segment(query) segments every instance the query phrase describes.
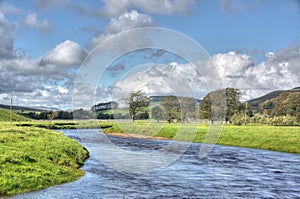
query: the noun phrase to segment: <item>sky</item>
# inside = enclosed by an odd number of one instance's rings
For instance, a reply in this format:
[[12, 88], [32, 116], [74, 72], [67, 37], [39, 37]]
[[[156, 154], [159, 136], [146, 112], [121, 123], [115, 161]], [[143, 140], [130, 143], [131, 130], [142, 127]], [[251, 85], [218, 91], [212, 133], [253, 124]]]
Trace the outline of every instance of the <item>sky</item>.
[[[275, 0], [157, 0], [91, 0], [85, 1], [73, 0], [0, 0], [0, 104], [9, 104], [11, 96], [15, 105], [28, 106], [43, 106], [64, 109], [72, 108], [73, 99], [78, 95], [83, 103], [87, 101], [92, 103], [101, 102], [124, 96], [135, 90], [141, 90], [148, 95], [173, 94], [201, 98], [214, 89], [218, 88], [219, 84], [212, 86], [212, 82], [219, 78], [223, 87], [233, 87], [241, 90], [243, 100], [255, 98], [274, 90], [289, 89], [300, 86], [300, 0], [279, 1]], [[190, 53], [194, 50], [184, 47], [184, 39], [198, 43], [209, 56], [204, 58], [199, 55], [199, 60], [189, 60], [167, 49], [134, 49], [140, 44], [147, 41], [139, 34], [124, 35], [116, 44], [112, 39], [126, 31], [147, 27], [160, 28], [164, 31], [173, 31], [176, 35], [180, 34], [185, 38], [173, 42]], [[121, 56], [112, 58], [108, 65], [96, 65], [89, 71], [97, 83], [96, 88], [80, 88], [78, 93], [78, 84], [82, 70], [94, 57], [103, 56], [106, 52], [94, 50], [106, 42], [117, 50], [124, 45], [131, 50]], [[164, 42], [163, 37], [157, 40]], [[195, 70], [195, 66], [201, 68]]]

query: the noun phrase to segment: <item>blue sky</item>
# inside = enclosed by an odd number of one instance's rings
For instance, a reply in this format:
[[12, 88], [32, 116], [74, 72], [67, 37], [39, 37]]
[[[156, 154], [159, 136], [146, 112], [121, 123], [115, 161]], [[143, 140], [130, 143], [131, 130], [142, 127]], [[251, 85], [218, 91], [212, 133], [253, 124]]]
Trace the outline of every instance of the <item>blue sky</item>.
[[[155, 1], [137, 0], [120, 1], [96, 0], [82, 1], [60, 0], [29, 0], [25, 1], [13, 0], [1, 0], [0, 5], [0, 43], [0, 103], [7, 104], [9, 96], [13, 96], [18, 105], [45, 106], [54, 106], [60, 108], [71, 108], [72, 92], [75, 76], [82, 60], [89, 54], [96, 45], [108, 37], [125, 30], [150, 26], [166, 28], [183, 33], [203, 46], [211, 57], [211, 61], [219, 70], [225, 86], [238, 87], [243, 93], [243, 98], [248, 99], [257, 97], [267, 92], [278, 89], [289, 89], [300, 85], [299, 78], [300, 46], [300, 1], [296, 0], [279, 1], [275, 0], [195, 0], [159, 0]], [[148, 63], [154, 60], [143, 58], [134, 58], [139, 61], [129, 61], [129, 58], [122, 58], [119, 65], [115, 69], [119, 70], [119, 75], [113, 74], [117, 71], [107, 70], [104, 79], [107, 83], [106, 88], [99, 86], [98, 90], [105, 94], [105, 100], [109, 98], [106, 92], [115, 85], [126, 84], [132, 77], [123, 80], [117, 79], [122, 76], [137, 63], [141, 61]], [[157, 63], [168, 65], [179, 60], [174, 56], [164, 54]], [[144, 75], [149, 72], [147, 67], [138, 71]], [[177, 70], [183, 67], [188, 67], [182, 62], [178, 62]], [[197, 79], [191, 74], [183, 74], [191, 79]], [[135, 82], [135, 84], [142, 84], [146, 82]], [[111, 65], [118, 65], [117, 61]], [[205, 94], [201, 92], [198, 97]]]
[[[219, 0], [204, 1], [197, 1], [191, 5], [190, 13], [169, 15], [153, 14], [153, 21], [160, 27], [170, 28], [183, 33], [191, 37], [204, 46], [210, 54], [225, 52], [232, 50], [249, 51], [259, 51], [264, 52], [275, 51], [289, 44], [300, 40], [300, 5], [299, 1], [294, 0], [290, 0], [283, 2], [279, 1], [265, 0], [243, 1], [244, 0], [223, 1], [231, 3], [232, 10], [226, 9], [223, 2]], [[68, 39], [75, 41], [84, 48], [95, 31], [101, 31], [109, 23], [109, 19], [101, 17], [95, 17], [85, 16], [73, 10], [64, 8], [64, 6], [50, 3], [48, 8], [40, 8], [35, 1], [22, 1], [12, 0], [7, 3], [23, 9], [25, 13], [36, 13], [40, 21], [45, 19], [51, 23], [52, 27], [48, 34], [42, 34], [34, 29], [22, 28], [16, 31], [18, 35], [15, 40], [15, 47], [28, 50], [30, 55], [34, 57], [42, 56], [45, 52], [50, 50], [58, 43]], [[94, 11], [102, 9], [104, 5], [101, 1], [97, 0], [91, 1], [84, 2], [80, 1], [72, 1], [76, 5], [80, 5]], [[13, 16], [7, 16], [19, 22], [20, 18]], [[94, 30], [88, 31], [89, 28]], [[6, 4], [5, 0], [2, 4]]]

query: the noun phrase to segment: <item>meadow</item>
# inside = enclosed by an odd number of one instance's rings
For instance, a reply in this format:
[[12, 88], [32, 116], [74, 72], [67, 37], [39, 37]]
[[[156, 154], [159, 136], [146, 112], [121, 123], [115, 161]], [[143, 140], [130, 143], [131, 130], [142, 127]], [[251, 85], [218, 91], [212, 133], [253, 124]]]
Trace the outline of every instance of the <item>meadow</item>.
[[[19, 122], [18, 125], [32, 126], [45, 128], [62, 129], [87, 128], [102, 128], [103, 133], [125, 136], [129, 134], [132, 138], [135, 135], [149, 136], [155, 138], [164, 138], [168, 139], [204, 143], [209, 128], [209, 124], [198, 123], [173, 123], [169, 124], [165, 122], [158, 122], [151, 120], [137, 120], [133, 123], [128, 120], [83, 120], [79, 121], [67, 120], [55, 120], [52, 122], [44, 120], [46, 121], [31, 121]], [[264, 124], [247, 124], [246, 126], [242, 125], [239, 126], [230, 124], [223, 124], [220, 135], [217, 141], [217, 144], [224, 145], [244, 147], [263, 149], [277, 151], [293, 153], [300, 153], [300, 126], [275, 126]]]
[[61, 133], [45, 129], [29, 126], [17, 126], [18, 122], [0, 122], [0, 196], [15, 194], [23, 192], [31, 191], [63, 183], [72, 181], [85, 174], [80, 168], [88, 157], [88, 151], [83, 148], [80, 144], [74, 140], [68, 138]]
[[[229, 124], [225, 124], [222, 128], [222, 131], [216, 144], [234, 146], [262, 149], [300, 154], [300, 127], [294, 126], [274, 126], [262, 124], [249, 124], [245, 126], [238, 126]], [[134, 134], [165, 138], [186, 141], [190, 141], [202, 143], [205, 139], [209, 128], [209, 124], [186, 124], [174, 123], [170, 124], [164, 123], [154, 123], [143, 121], [136, 121], [136, 123], [128, 122], [110, 122], [111, 125], [105, 124], [110, 127], [103, 129], [103, 132], [108, 133], [115, 133]]]
[[[165, 122], [158, 122], [151, 120], [137, 120], [133, 123], [128, 120], [84, 120], [80, 121], [66, 120], [65, 121], [55, 120], [52, 122], [44, 120], [46, 121], [31, 121], [19, 122], [18, 125], [30, 125], [38, 127], [60, 129], [85, 128], [101, 128], [104, 133], [124, 136], [131, 135], [126, 137], [134, 137], [134, 135], [145, 136], [156, 138], [161, 138], [201, 143], [204, 142], [209, 128], [209, 124], [185, 123], [173, 123], [169, 124]], [[249, 124], [240, 126], [229, 124], [224, 124], [220, 130], [222, 130], [216, 144], [234, 146], [271, 150], [292, 153], [300, 153], [300, 126], [275, 126], [264, 124]]]

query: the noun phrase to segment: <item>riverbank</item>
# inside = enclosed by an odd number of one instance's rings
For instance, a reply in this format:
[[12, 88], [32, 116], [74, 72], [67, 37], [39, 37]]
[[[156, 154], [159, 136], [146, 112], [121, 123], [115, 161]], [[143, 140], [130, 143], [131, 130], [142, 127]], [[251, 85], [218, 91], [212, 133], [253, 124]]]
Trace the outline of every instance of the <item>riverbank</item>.
[[68, 138], [61, 133], [50, 130], [29, 126], [15, 126], [20, 123], [0, 122], [0, 190], [0, 196], [8, 195], [31, 191], [40, 189], [64, 183], [76, 180], [85, 173], [79, 169], [88, 157], [88, 151], [84, 149], [81, 145], [74, 140]]
[[[300, 154], [300, 127], [290, 126], [274, 126], [258, 124], [252, 124], [245, 126], [239, 126], [226, 124], [222, 127], [222, 131], [218, 139], [216, 144], [241, 147], [262, 149], [267, 150]], [[163, 123], [154, 123], [150, 124], [146, 122], [140, 122], [140, 121], [135, 124], [128, 122], [119, 122], [121, 123], [111, 122], [111, 127], [103, 129], [104, 133], [112, 134], [119, 136], [123, 136], [134, 137], [134, 135], [138, 137], [142, 135], [150, 137], [153, 139], [159, 138], [160, 139], [174, 139], [186, 141], [191, 140], [194, 142], [203, 143], [209, 128], [209, 124], [181, 124], [175, 123], [171, 124]], [[179, 128], [182, 133], [181, 137], [176, 137]]]
[[[129, 121], [80, 121], [78, 124], [71, 120], [67, 121], [31, 121], [8, 123], [10, 122], [0, 122], [1, 127], [0, 134], [0, 170], [1, 174], [0, 179], [0, 196], [36, 190], [71, 181], [76, 179], [85, 173], [78, 169], [83, 165], [84, 161], [88, 156], [88, 152], [79, 144], [74, 140], [68, 138], [62, 134], [48, 129], [100, 128], [101, 126], [103, 132], [109, 135], [121, 137], [150, 139], [171, 140], [175, 139], [180, 140], [190, 140], [201, 143], [203, 142], [207, 133], [209, 126], [208, 124], [181, 124], [177, 123], [169, 124], [163, 122], [159, 123], [147, 121], [137, 121], [133, 123]], [[228, 124], [223, 126], [222, 132], [216, 144], [262, 149], [300, 154], [300, 127], [257, 125], [237, 126]], [[179, 128], [182, 135], [176, 137]]]
[[[84, 120], [76, 122], [72, 120], [56, 120], [51, 123], [50, 121], [40, 121], [20, 122], [16, 125], [25, 126], [30, 126], [46, 128], [61, 129], [90, 128], [102, 128], [103, 133], [109, 133], [116, 136], [144, 138], [151, 139], [164, 139], [190, 141], [202, 143], [204, 140], [209, 128], [209, 124], [205, 124], [187, 123], [188, 124], [174, 123], [170, 124], [163, 122], [158, 123], [148, 120], [138, 120], [133, 123], [130, 121], [104, 120], [100, 121], [96, 120]], [[274, 126], [263, 124], [251, 124], [238, 126], [234, 125], [226, 124], [222, 127], [222, 131], [218, 139], [217, 144], [224, 145], [261, 149], [300, 154], [300, 126]], [[181, 136], [175, 136], [180, 128]]]

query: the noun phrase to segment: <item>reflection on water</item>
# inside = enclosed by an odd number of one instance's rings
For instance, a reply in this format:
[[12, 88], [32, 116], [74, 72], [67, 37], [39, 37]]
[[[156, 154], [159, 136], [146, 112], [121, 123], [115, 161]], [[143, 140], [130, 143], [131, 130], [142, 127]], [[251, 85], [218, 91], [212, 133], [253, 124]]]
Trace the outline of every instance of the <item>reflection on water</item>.
[[[91, 156], [86, 162], [83, 168], [86, 172], [85, 176], [74, 182], [61, 185], [38, 191], [19, 195], [12, 197], [13, 198], [101, 198], [193, 198], [197, 197], [204, 198], [293, 198], [300, 197], [300, 155], [236, 147], [216, 146], [213, 150], [206, 158], [200, 159], [197, 157], [201, 144], [192, 144], [188, 151], [184, 153], [181, 158], [169, 166], [154, 172], [141, 174], [125, 173], [119, 172], [107, 167]], [[156, 150], [166, 145], [169, 141], [111, 137], [110, 140], [117, 145], [128, 150]], [[63, 132], [70, 137], [74, 138], [78, 138], [76, 130], [64, 130]]]

